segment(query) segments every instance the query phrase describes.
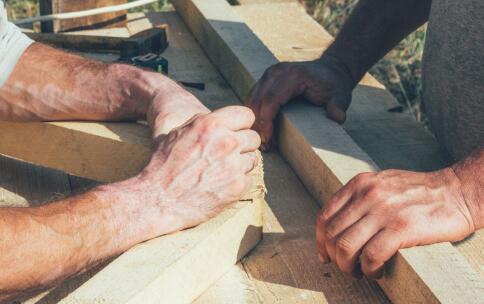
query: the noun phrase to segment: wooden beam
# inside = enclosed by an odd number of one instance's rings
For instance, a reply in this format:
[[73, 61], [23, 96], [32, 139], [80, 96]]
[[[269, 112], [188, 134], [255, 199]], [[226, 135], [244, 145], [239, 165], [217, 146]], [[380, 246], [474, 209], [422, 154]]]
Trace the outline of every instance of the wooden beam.
[[[379, 170], [367, 154], [357, 146], [343, 128], [328, 120], [321, 109], [316, 109], [308, 105], [294, 104], [283, 109], [278, 132], [281, 153], [286, 157], [305, 184], [319, 201], [323, 201], [336, 191], [352, 177], [361, 172]], [[264, 70], [278, 61], [274, 56], [250, 29], [232, 7], [225, 0], [172, 0], [173, 4], [212, 61], [228, 81], [240, 98], [245, 98], [256, 81], [261, 77]], [[483, 284], [481, 279], [459, 252], [449, 242], [429, 246], [400, 250], [393, 260], [393, 264], [379, 282], [391, 300], [397, 303], [416, 302], [441, 302], [446, 303], [461, 302], [478, 303], [483, 297]], [[439, 260], [435, 262], [437, 255]]]
[[[42, 32], [58, 32], [92, 28], [109, 27], [116, 27], [126, 25], [126, 11], [121, 11], [119, 12], [109, 13], [86, 17], [67, 20], [60, 20], [45, 22], [42, 23]], [[51, 14], [71, 12], [84, 10], [107, 6], [122, 4], [127, 2], [127, 0], [90, 0], [80, 1], [58, 0], [40, 0], [40, 10], [42, 14]]]
[[[253, 187], [237, 205], [208, 222], [198, 227], [171, 235], [161, 237], [136, 246], [117, 258], [88, 280], [82, 275], [79, 280], [69, 280], [40, 298], [62, 298], [62, 303], [159, 303], [160, 298], [170, 303], [186, 303], [195, 299], [259, 242], [262, 234], [262, 208], [264, 193], [262, 162], [261, 158], [260, 165], [253, 173]], [[2, 133], [1, 150], [3, 154], [9, 154], [29, 162], [59, 169], [76, 175], [107, 182], [124, 179], [134, 175], [146, 164], [150, 156], [150, 133], [148, 127], [140, 124], [118, 123], [64, 123], [0, 123], [0, 129]], [[75, 291], [70, 288], [80, 286]]]
[[2, 133], [2, 139], [0, 143], [0, 154], [42, 166], [56, 169], [74, 175], [102, 182], [112, 182], [122, 180], [135, 175], [146, 165], [151, 154], [150, 150], [151, 134], [148, 126], [139, 124], [123, 123], [99, 123], [77, 122], [41, 123], [16, 123], [0, 122], [0, 129]]
[[[38, 296], [27, 303], [47, 302], [78, 303], [159, 303], [160, 299], [169, 303], [184, 303], [192, 301], [220, 277], [260, 241], [262, 232], [262, 207], [264, 200], [262, 161], [260, 165], [252, 174], [254, 180], [253, 187], [239, 203], [212, 220], [198, 227], [152, 240], [134, 247], [101, 269], [68, 280], [47, 293]], [[0, 145], [0, 153], [39, 165], [54, 168], [80, 176], [104, 182], [109, 182], [124, 179], [134, 175], [141, 170], [150, 157], [150, 130], [145, 124], [123, 123], [61, 122], [57, 123], [13, 123], [1, 122], [0, 127], [2, 138]], [[206, 94], [225, 103], [238, 101], [229, 88], [215, 85], [224, 82], [210, 64], [203, 67], [197, 65], [197, 70], [210, 87], [200, 94]], [[194, 59], [190, 53], [177, 53], [178, 61], [187, 64]], [[144, 28], [150, 22], [142, 15], [142, 24], [131, 28]], [[174, 57], [174, 67], [178, 66]], [[39, 167], [36, 171], [46, 170]]]
[[[259, 188], [248, 194], [248, 199], [244, 200], [215, 218], [195, 228], [158, 238], [138, 245], [117, 258], [93, 277], [58, 303], [70, 304], [75, 303], [161, 303], [189, 303], [195, 299], [252, 249], [261, 240], [262, 228], [262, 221], [263, 187]], [[261, 186], [262, 166], [254, 174], [254, 183]]]
[[[41, 293], [23, 304], [43, 303], [104, 303], [108, 304], [135, 303], [188, 303], [195, 299], [259, 242], [262, 231], [262, 211], [264, 190], [262, 182], [262, 164], [252, 174], [254, 186], [244, 199], [212, 220], [195, 228], [147, 241], [134, 247], [106, 265], [94, 269], [77, 277], [71, 278], [47, 292]], [[0, 156], [0, 207], [27, 207], [28, 200], [35, 205], [51, 200], [53, 195], [70, 195], [69, 181], [66, 173], [37, 167]]]

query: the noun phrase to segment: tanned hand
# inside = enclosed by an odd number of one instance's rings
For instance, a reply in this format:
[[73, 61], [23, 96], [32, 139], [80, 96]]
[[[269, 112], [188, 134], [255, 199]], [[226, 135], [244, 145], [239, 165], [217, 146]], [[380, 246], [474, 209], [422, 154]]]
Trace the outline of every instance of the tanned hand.
[[421, 173], [397, 170], [388, 170], [377, 173], [364, 173], [355, 177], [329, 200], [317, 220], [317, 242], [320, 259], [325, 262], [333, 261], [343, 272], [359, 277], [363, 274], [372, 278], [381, 278], [385, 263], [400, 249], [448, 241], [458, 241], [463, 239], [484, 226], [484, 213], [481, 203], [484, 197], [482, 173], [484, 169], [484, 148], [466, 160], [451, 167], [429, 173]]
[[298, 97], [303, 97], [313, 104], [326, 107], [328, 117], [339, 123], [343, 123], [347, 117], [345, 113], [351, 102], [352, 92], [355, 84], [346, 68], [336, 59], [329, 56], [324, 56], [320, 59], [311, 62], [279, 63], [268, 69], [253, 89], [245, 104], [253, 110], [256, 116], [254, 128], [261, 136], [264, 149], [270, 149], [273, 130], [273, 122], [281, 107], [292, 99]]

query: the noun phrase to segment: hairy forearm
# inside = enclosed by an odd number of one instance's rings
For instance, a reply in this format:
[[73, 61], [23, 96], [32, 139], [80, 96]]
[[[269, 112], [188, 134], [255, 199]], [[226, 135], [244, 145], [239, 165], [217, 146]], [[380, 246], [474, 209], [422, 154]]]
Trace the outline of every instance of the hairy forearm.
[[373, 65], [395, 46], [405, 37], [427, 21], [430, 13], [431, 0], [360, 0], [339, 34], [334, 42], [328, 49], [323, 56], [329, 56], [337, 59], [346, 66], [352, 77], [355, 85]]
[[460, 182], [463, 196], [472, 217], [474, 229], [477, 230], [484, 228], [484, 146], [474, 152], [467, 158], [451, 167], [458, 178]]
[[21, 295], [21, 292], [43, 289], [51, 286], [72, 275], [82, 272], [104, 260], [126, 250], [135, 244], [155, 236], [147, 223], [146, 217], [156, 215], [163, 227], [157, 230], [157, 234], [170, 231], [170, 220], [163, 214], [163, 210], [150, 208], [138, 203], [145, 195], [146, 191], [137, 190], [133, 181], [129, 180], [117, 184], [102, 186], [79, 196], [38, 207], [26, 208], [6, 208], [0, 209], [0, 277], [0, 302]]
[[132, 66], [120, 64], [108, 64], [88, 59], [37, 43], [32, 45], [23, 55], [6, 83], [0, 90], [0, 120], [22, 121], [37, 120], [47, 121], [56, 120], [125, 120], [144, 119], [150, 106], [155, 98], [161, 99], [166, 97], [168, 93], [182, 90], [177, 84], [168, 78], [160, 74], [142, 70]]

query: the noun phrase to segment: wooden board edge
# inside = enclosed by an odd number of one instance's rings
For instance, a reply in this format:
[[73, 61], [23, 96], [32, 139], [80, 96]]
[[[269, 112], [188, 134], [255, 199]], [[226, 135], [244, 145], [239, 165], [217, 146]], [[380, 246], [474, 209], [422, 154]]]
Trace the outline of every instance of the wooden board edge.
[[[262, 236], [262, 214], [261, 210], [264, 200], [262, 198], [239, 203], [239, 207], [228, 210], [218, 216], [213, 220], [195, 228], [180, 232], [174, 235], [159, 238], [139, 245], [119, 257], [67, 297], [60, 302], [64, 304], [97, 303], [113, 304], [132, 303], [161, 303], [188, 303], [194, 300], [252, 249], [260, 240]], [[166, 266], [159, 269], [155, 262], [160, 250], [174, 246], [174, 242], [181, 252], [180, 257], [175, 257], [173, 262]], [[211, 227], [200, 236], [196, 236], [198, 243], [193, 244], [193, 236], [206, 229], [206, 225], [214, 225], [215, 222], [217, 227]], [[185, 243], [185, 247], [178, 246]]]
[[[209, 57], [239, 96], [243, 99], [248, 93], [255, 82], [262, 76], [263, 70], [278, 61], [259, 39], [250, 30], [225, 0], [172, 0], [176, 9]], [[419, 259], [432, 260], [432, 254], [424, 254], [424, 250], [433, 252], [433, 246], [410, 249], [413, 255], [407, 255], [399, 252], [396, 259], [401, 261], [410, 266], [410, 272], [402, 268], [398, 262], [393, 264], [392, 274], [379, 281], [380, 285], [395, 303], [400, 303], [408, 297], [408, 292], [413, 292], [418, 300], [422, 302], [432, 301], [427, 294], [421, 294], [421, 289], [428, 289], [435, 299], [452, 302], [440, 287], [438, 282], [449, 282], [450, 286], [461, 292], [458, 300], [474, 303], [479, 301], [475, 294], [482, 292], [478, 275], [469, 264], [456, 263], [456, 256], [460, 260], [464, 259], [457, 250], [450, 252], [434, 252], [440, 255], [440, 261], [446, 265], [432, 265], [425, 270], [415, 266], [420, 263]], [[326, 196], [337, 191], [348, 180], [339, 180], [338, 164], [328, 164], [326, 160], [317, 155], [313, 145], [303, 137], [298, 139], [300, 143], [306, 142], [305, 146], [299, 146], [297, 153], [282, 149], [282, 153], [290, 162], [294, 169], [314, 195], [319, 193]], [[301, 170], [291, 162], [291, 155], [301, 161], [301, 150], [305, 150], [308, 156], [317, 159], [317, 166], [311, 166], [310, 170]], [[351, 139], [350, 146], [345, 142], [344, 151], [353, 150], [355, 154], [360, 155], [361, 150]], [[406, 290], [397, 288], [404, 282], [409, 274], [417, 276], [418, 280], [412, 280]], [[328, 180], [312, 179], [318, 173], [316, 167], [326, 171]], [[452, 268], [452, 264], [459, 272], [451, 273], [442, 271], [442, 266]], [[363, 172], [360, 167], [354, 169], [353, 175]], [[443, 243], [443, 246], [452, 247], [450, 243]], [[377, 168], [372, 162], [367, 166]], [[298, 125], [292, 125], [293, 129], [298, 130]], [[346, 133], [340, 126], [341, 132]], [[261, 59], [254, 57], [261, 55]], [[438, 276], [438, 280], [431, 279]], [[296, 137], [288, 140], [297, 140]], [[367, 155], [365, 159], [371, 160]], [[344, 171], [345, 176], [349, 173]]]
[[2, 137], [0, 144], [0, 154], [41, 166], [60, 170], [73, 175], [103, 182], [112, 182], [122, 180], [135, 175], [146, 165], [150, 155], [150, 132], [148, 127], [135, 124], [123, 123], [118, 124], [108, 123], [67, 122], [61, 123], [20, 123], [0, 122], [0, 130]]

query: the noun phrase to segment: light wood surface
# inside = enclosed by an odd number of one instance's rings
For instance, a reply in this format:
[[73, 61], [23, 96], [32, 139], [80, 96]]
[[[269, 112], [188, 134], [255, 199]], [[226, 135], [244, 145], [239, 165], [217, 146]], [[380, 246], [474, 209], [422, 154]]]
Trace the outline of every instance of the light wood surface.
[[[371, 160], [351, 139], [342, 128], [327, 120], [322, 110], [318, 111], [299, 104], [285, 108], [281, 117], [281, 126], [279, 133], [281, 153], [285, 156], [313, 195], [321, 202], [337, 190], [353, 176], [361, 172], [379, 169]], [[250, 18], [261, 18], [261, 15], [242, 18], [225, 1], [175, 0], [174, 5], [206, 52], [240, 97], [245, 97], [257, 79], [261, 77], [263, 70], [278, 61], [273, 55], [250, 30], [248, 26]], [[454, 302], [458, 301], [479, 302], [483, 294], [483, 282], [477, 273], [455, 247], [448, 243], [402, 250], [396, 256], [384, 279], [379, 282], [391, 299], [396, 302], [418, 301], [425, 302]], [[258, 31], [267, 30], [270, 34], [297, 19], [300, 24], [300, 19], [286, 18], [280, 26], [275, 25], [278, 19], [274, 16], [290, 7], [266, 8], [267, 14], [265, 18], [272, 25]], [[439, 256], [440, 263], [432, 263], [435, 254]], [[259, 6], [258, 11], [262, 14], [264, 8]], [[290, 134], [288, 125], [295, 131]], [[355, 96], [361, 92], [356, 89]], [[353, 166], [346, 166], [351, 161]], [[307, 33], [312, 30], [306, 27]]]
[[150, 131], [148, 126], [139, 124], [125, 123], [100, 123], [78, 122], [40, 123], [16, 123], [0, 122], [0, 129], [2, 133], [2, 139], [0, 143], [0, 154], [12, 157], [35, 164], [60, 170], [78, 176], [104, 182], [110, 182], [122, 180], [135, 175], [145, 166], [150, 156]]
[[[196, 303], [269, 303], [273, 302], [292, 303], [384, 303], [388, 301], [374, 282], [353, 280], [345, 277], [332, 265], [320, 265], [314, 252], [314, 220], [319, 206], [309, 194], [285, 161], [275, 154], [269, 154], [265, 156], [266, 182], [270, 190], [264, 209], [264, 231], [265, 237], [258, 247], [241, 263], [231, 268], [221, 279], [198, 298]], [[139, 20], [139, 24], [156, 24], [160, 22], [170, 23], [169, 35], [170, 47], [165, 54], [169, 58], [173, 77], [179, 80], [192, 81], [205, 81], [208, 89], [203, 92], [193, 91], [212, 108], [239, 102], [236, 97], [213, 67], [180, 20], [177, 14], [171, 13], [162, 14], [151, 14]], [[25, 206], [30, 196], [36, 197], [33, 202], [41, 202], [52, 196], [57, 197], [60, 193], [69, 194], [69, 183], [71, 188], [82, 188], [91, 183], [68, 176], [64, 173], [31, 166], [26, 164], [0, 158], [1, 171], [0, 176], [1, 186], [6, 188], [0, 191], [0, 201], [7, 205], [14, 201]], [[56, 292], [44, 296], [34, 303], [54, 303], [66, 296], [62, 292], [63, 288], [59, 287]], [[368, 95], [368, 100], [380, 98], [380, 90], [372, 90]], [[406, 267], [414, 274], [412, 267], [408, 265], [394, 267], [398, 269]], [[81, 284], [73, 280], [71, 291]], [[471, 250], [476, 261], [480, 260], [480, 255]], [[408, 293], [408, 286], [396, 285]], [[413, 284], [413, 278], [409, 276], [409, 284]], [[412, 158], [418, 158], [418, 151]], [[82, 282], [93, 274], [89, 274]]]
[[[417, 123], [409, 114], [388, 112], [389, 109], [399, 105], [393, 96], [368, 73], [353, 94], [353, 102], [348, 112], [348, 118], [343, 128], [351, 137], [371, 158], [382, 169], [394, 168], [418, 171], [431, 171], [445, 167], [450, 163], [447, 155], [440, 148], [435, 138], [421, 125]], [[237, 11], [248, 25], [279, 60], [284, 61], [296, 61], [317, 59], [334, 39], [324, 29], [305, 13], [299, 5], [284, 4], [285, 5], [262, 5], [235, 7]], [[484, 270], [484, 231], [478, 231], [468, 239], [455, 245], [475, 270], [482, 274]], [[290, 27], [285, 26], [289, 19], [298, 20], [298, 26]], [[307, 132], [313, 134], [318, 132]]]
[[[228, 270], [260, 240], [262, 231], [262, 209], [264, 190], [262, 175], [262, 160], [258, 169], [253, 172], [254, 186], [238, 204], [212, 220], [198, 227], [168, 236], [164, 236], [136, 246], [111, 262], [84, 275], [68, 280], [50, 291], [33, 298], [26, 303], [158, 303], [161, 299], [170, 303], [187, 303], [194, 299]], [[2, 124], [0, 128], [7, 137], [2, 138], [3, 148], [10, 147], [14, 149], [10, 154], [28, 161], [105, 182], [127, 178], [140, 170], [150, 156], [150, 133], [146, 126], [139, 124], [113, 123], [106, 124], [96, 123], [69, 122], [65, 123]], [[206, 67], [199, 66], [202, 81], [216, 84], [203, 92], [221, 104], [236, 103], [237, 99], [205, 57]], [[65, 173], [19, 163], [32, 170], [54, 172], [71, 188], [79, 189], [93, 184], [75, 177], [68, 177]], [[13, 190], [6, 192], [6, 203], [18, 206], [17, 200], [23, 196], [12, 186], [5, 185]], [[16, 184], [31, 183], [33, 178], [15, 180]], [[178, 62], [197, 61], [197, 58], [180, 58]], [[203, 52], [199, 50], [198, 57], [204, 57]], [[50, 188], [38, 188], [39, 193]], [[185, 81], [192, 77], [181, 75]], [[25, 206], [28, 200], [20, 199]], [[67, 196], [72, 191], [63, 191]], [[144, 23], [151, 24], [145, 17]], [[182, 54], [171, 53], [176, 57]], [[175, 58], [172, 63], [177, 67]], [[218, 107], [215, 102], [211, 107]]]
[[[231, 270], [201, 296], [196, 303], [302, 303], [385, 303], [387, 299], [375, 283], [367, 280], [358, 281], [346, 277], [332, 265], [321, 265], [314, 250], [314, 227], [318, 206], [308, 193], [285, 161], [275, 154], [266, 154], [264, 158], [265, 184], [269, 190], [264, 207], [264, 232], [262, 241], [239, 265]], [[211, 108], [216, 108], [240, 102], [209, 60], [203, 50], [190, 33], [177, 14], [173, 13], [148, 14], [148, 20], [154, 24], [160, 22], [169, 24], [168, 32], [170, 46], [164, 55], [170, 62], [171, 76], [178, 80], [195, 81], [203, 81], [207, 84], [204, 92], [192, 90], [201, 100]]]
[[[272, 193], [270, 202], [264, 205], [264, 222], [266, 238], [261, 243], [262, 248], [252, 253], [249, 259], [234, 267], [198, 299], [197, 303], [239, 303], [265, 303], [277, 300], [283, 303], [312, 303], [316, 302], [327, 303], [343, 302], [348, 303], [387, 303], [386, 298], [375, 283], [366, 280], [358, 281], [345, 277], [333, 265], [323, 265], [319, 263], [313, 247], [314, 229], [314, 221], [318, 208], [317, 204], [306, 191], [286, 162], [277, 155], [269, 155], [265, 157], [271, 168], [266, 176], [266, 181], [271, 183], [276, 190]], [[238, 99], [207, 58], [203, 51], [175, 13], [152, 14], [138, 21], [144, 23], [169, 23], [170, 48], [164, 54], [170, 61], [172, 76], [178, 80], [193, 81], [204, 81], [208, 87], [204, 92], [192, 91], [212, 108], [238, 103]], [[83, 277], [71, 279], [49, 293], [38, 296], [36, 300], [28, 303], [55, 303], [80, 286], [99, 269]], [[76, 192], [94, 183], [81, 179], [67, 176], [63, 173], [57, 171]], [[22, 188], [29, 188], [23, 185], [38, 183], [35, 176], [28, 178], [20, 178], [14, 182]], [[44, 186], [37, 190], [41, 193], [49, 190], [55, 180], [43, 178], [50, 187]], [[49, 170], [31, 166], [24, 163], [14, 162], [23, 166], [44, 172]], [[13, 172], [20, 169], [11, 166], [8, 172]], [[134, 18], [141, 17], [135, 14]]]

